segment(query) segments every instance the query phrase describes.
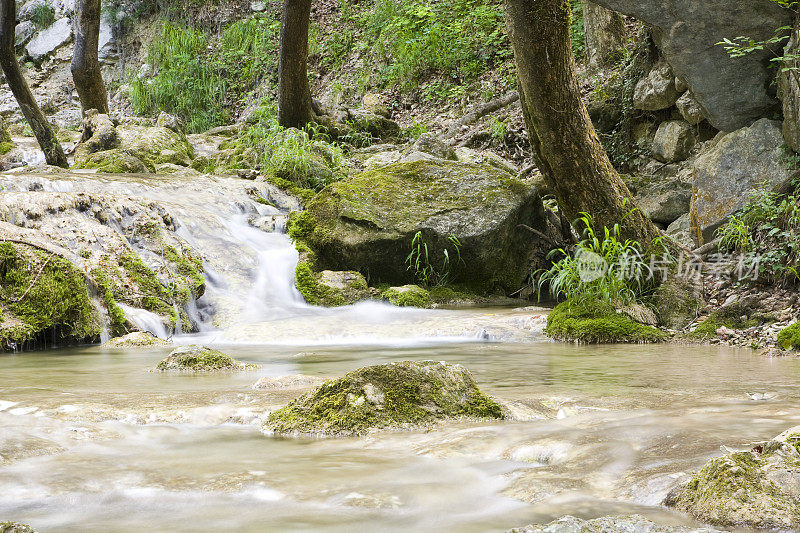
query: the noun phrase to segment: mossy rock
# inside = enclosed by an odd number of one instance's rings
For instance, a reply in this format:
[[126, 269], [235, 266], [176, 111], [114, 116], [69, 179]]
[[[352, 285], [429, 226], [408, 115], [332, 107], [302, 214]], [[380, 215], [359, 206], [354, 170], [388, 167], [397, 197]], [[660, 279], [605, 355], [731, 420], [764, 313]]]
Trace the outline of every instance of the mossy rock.
[[796, 323], [787, 327], [780, 331], [777, 337], [777, 342], [780, 347], [786, 350], [800, 350], [800, 322], [796, 322]]
[[323, 271], [318, 273], [313, 271], [309, 263], [301, 262], [297, 266], [295, 272], [297, 288], [306, 301], [311, 305], [326, 307], [335, 307], [353, 304], [359, 301], [368, 299], [372, 296], [364, 276], [357, 272]]
[[651, 326], [647, 326], [634, 321], [622, 313], [618, 313], [614, 307], [602, 302], [574, 302], [568, 301], [557, 305], [548, 316], [545, 334], [556, 340], [586, 344], [625, 343], [651, 343], [664, 341], [668, 338], [667, 334]]
[[660, 322], [664, 326], [676, 330], [683, 329], [696, 318], [697, 311], [702, 305], [702, 285], [677, 274], [671, 271], [666, 279], [658, 288], [653, 295], [653, 303]]
[[145, 127], [126, 124], [119, 126], [117, 130], [120, 141], [120, 146], [134, 154], [148, 166], [153, 172], [158, 164], [171, 163], [189, 167], [194, 156], [194, 151], [184, 135], [164, 127]]
[[537, 229], [558, 242], [561, 230], [555, 228], [534, 187], [491, 166], [447, 161], [420, 160], [393, 164], [334, 183], [323, 190], [308, 203], [301, 235], [293, 235], [307, 243], [317, 256], [319, 269], [353, 270], [365, 273], [373, 284], [403, 285], [415, 281], [406, 263], [414, 234], [421, 232], [433, 262], [440, 262], [445, 250], [454, 253], [450, 237], [457, 237], [461, 244], [461, 261], [452, 260], [452, 273], [459, 282], [474, 284], [488, 290], [496, 287], [510, 293], [522, 285], [530, 271], [533, 258], [533, 268], [546, 266], [545, 256], [551, 245], [544, 247], [519, 226], [523, 224]]
[[256, 369], [257, 365], [246, 364], [233, 359], [228, 355], [220, 351], [205, 347], [194, 345], [174, 349], [166, 359], [162, 360], [155, 369], [162, 372], [173, 371], [197, 373], [219, 371], [240, 371]]
[[753, 451], [732, 453], [711, 459], [685, 484], [671, 492], [665, 501], [666, 505], [691, 514], [700, 520], [716, 525], [752, 528], [789, 529], [793, 530], [800, 526], [800, 455], [797, 448], [800, 443], [800, 427], [796, 427], [780, 435], [770, 442], [755, 447]]
[[687, 339], [701, 341], [717, 337], [717, 330], [723, 327], [733, 330], [742, 330], [770, 322], [774, 322], [775, 316], [769, 313], [758, 312], [758, 300], [749, 298], [723, 307], [709, 314], [693, 331], [688, 334]]
[[131, 173], [129, 174], [147, 173], [151, 172], [147, 165], [134, 154], [124, 149], [115, 148], [108, 150], [96, 152], [90, 154], [85, 152], [76, 154], [75, 162], [72, 168], [81, 169], [95, 169], [99, 172], [120, 174]]
[[34, 529], [27, 525], [14, 522], [0, 522], [0, 533], [36, 533]]
[[4, 350], [23, 347], [27, 342], [48, 341], [55, 336], [59, 343], [73, 343], [88, 342], [99, 338], [102, 328], [99, 313], [90, 299], [85, 275], [64, 258], [28, 245], [2, 242], [0, 246], [0, 350]]
[[433, 303], [430, 292], [423, 288], [416, 285], [407, 285], [398, 287], [392, 287], [382, 292], [381, 296], [391, 304], [400, 307], [430, 308]]
[[362, 368], [337, 379], [326, 382], [317, 389], [301, 397], [270, 415], [265, 425], [265, 429], [284, 434], [358, 435], [377, 429], [396, 429], [404, 427], [428, 425], [441, 420], [462, 418], [479, 419], [502, 419], [504, 415], [501, 405], [480, 391], [470, 373], [463, 366], [437, 362], [412, 362], [406, 361]]
[[159, 338], [147, 332], [133, 332], [123, 336], [111, 339], [102, 345], [106, 348], [129, 348], [152, 347], [163, 347], [170, 346], [171, 342]]

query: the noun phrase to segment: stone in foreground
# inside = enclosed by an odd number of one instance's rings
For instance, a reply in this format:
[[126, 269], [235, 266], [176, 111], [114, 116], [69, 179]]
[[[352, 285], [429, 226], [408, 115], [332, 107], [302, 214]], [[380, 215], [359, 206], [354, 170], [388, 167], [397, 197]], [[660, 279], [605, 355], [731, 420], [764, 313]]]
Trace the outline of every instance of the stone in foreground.
[[440, 420], [464, 418], [477, 419], [502, 419], [504, 415], [500, 405], [479, 390], [472, 376], [464, 367], [440, 362], [413, 362], [405, 361], [363, 368], [327, 382], [315, 390], [301, 397], [270, 415], [264, 428], [281, 434], [358, 435], [377, 429], [392, 429], [430, 424]]
[[225, 353], [210, 348], [193, 345], [173, 349], [168, 357], [160, 362], [156, 367], [156, 371], [166, 372], [170, 371], [193, 372], [232, 371], [250, 370], [255, 369], [257, 365], [246, 364], [233, 359]]
[[584, 520], [571, 516], [566, 516], [545, 525], [529, 525], [525, 527], [512, 529], [508, 533], [594, 533], [598, 532], [609, 533], [717, 533], [717, 529], [659, 525], [640, 515], [631, 515], [633, 516], [605, 517], [589, 520]]
[[800, 425], [783, 433], [774, 439], [747, 452], [738, 452], [711, 459], [684, 485], [674, 490], [665, 500], [665, 504], [690, 514], [701, 520], [715, 525], [754, 528], [787, 529], [796, 530], [800, 524]]
[[35, 533], [34, 529], [27, 525], [14, 522], [0, 522], [0, 533]]
[[651, 326], [640, 323], [634, 320], [635, 315], [631, 316], [606, 303], [600, 302], [576, 302], [566, 301], [555, 307], [548, 316], [545, 334], [556, 340], [581, 344], [637, 343], [639, 344], [661, 342], [667, 339], [667, 334]]
[[133, 332], [126, 335], [111, 339], [103, 344], [103, 347], [110, 348], [127, 348], [150, 347], [163, 347], [171, 345], [169, 341], [159, 338], [147, 332]]

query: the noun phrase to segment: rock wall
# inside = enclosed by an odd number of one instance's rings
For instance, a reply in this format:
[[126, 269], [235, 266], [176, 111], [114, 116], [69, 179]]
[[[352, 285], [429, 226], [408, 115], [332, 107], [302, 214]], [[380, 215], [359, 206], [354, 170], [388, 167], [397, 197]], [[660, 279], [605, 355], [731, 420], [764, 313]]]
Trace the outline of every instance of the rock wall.
[[767, 116], [779, 106], [770, 88], [775, 72], [769, 68], [769, 59], [774, 57], [770, 51], [755, 52], [737, 60], [729, 58], [724, 48], [715, 44], [725, 39], [744, 35], [760, 41], [772, 36], [776, 28], [793, 24], [794, 13], [769, 0], [596, 0], [597, 4], [635, 17], [651, 26], [655, 41], [677, 77], [688, 85], [703, 113], [714, 127], [723, 131], [731, 131], [748, 126], [758, 119]]

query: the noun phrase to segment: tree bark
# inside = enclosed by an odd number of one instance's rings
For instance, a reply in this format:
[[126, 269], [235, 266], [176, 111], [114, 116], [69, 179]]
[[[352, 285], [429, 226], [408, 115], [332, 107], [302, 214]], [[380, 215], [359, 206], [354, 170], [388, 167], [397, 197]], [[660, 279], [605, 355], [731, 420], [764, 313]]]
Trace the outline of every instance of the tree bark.
[[72, 76], [80, 99], [84, 114], [91, 109], [95, 109], [102, 114], [108, 114], [109, 110], [107, 93], [103, 79], [98, 56], [101, 9], [101, 0], [77, 0], [75, 6], [75, 22], [74, 26], [75, 38], [74, 54], [71, 65]]
[[622, 16], [617, 12], [609, 10], [589, 1], [584, 1], [583, 6], [583, 14], [586, 48], [587, 65], [594, 70], [610, 66], [620, 59], [625, 45], [625, 28]]
[[281, 126], [302, 128], [308, 124], [316, 121], [316, 114], [313, 105], [308, 80], [307, 66], [308, 46], [308, 36], [311, 8], [311, 0], [284, 0], [281, 28], [279, 62], [278, 120]]
[[22, 73], [16, 57], [14, 46], [15, 42], [16, 4], [15, 0], [0, 0], [0, 64], [10, 87], [26, 119], [30, 125], [45, 156], [46, 162], [50, 165], [68, 168], [68, 163], [62, 148], [53, 130], [36, 102]]
[[575, 72], [575, 63], [570, 40], [570, 13], [568, 0], [505, 0], [506, 22], [514, 52], [523, 111], [535, 160], [549, 187], [555, 192], [560, 208], [570, 220], [576, 220], [583, 211], [591, 215], [598, 230], [619, 224], [623, 237], [635, 239], [647, 248], [661, 233], [635, 205], [630, 192], [613, 167], [595, 131], [582, 100]]

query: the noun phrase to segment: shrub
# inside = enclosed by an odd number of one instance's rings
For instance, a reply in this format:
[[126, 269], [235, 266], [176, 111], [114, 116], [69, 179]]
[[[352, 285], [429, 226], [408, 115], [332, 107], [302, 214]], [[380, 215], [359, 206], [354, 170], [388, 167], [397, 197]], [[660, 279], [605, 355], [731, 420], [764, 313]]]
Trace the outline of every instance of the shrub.
[[55, 21], [55, 9], [49, 4], [38, 4], [34, 9], [30, 20], [40, 29], [44, 29], [50, 27]]

